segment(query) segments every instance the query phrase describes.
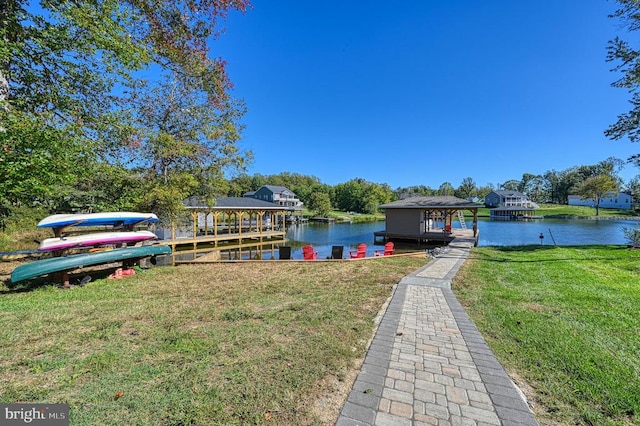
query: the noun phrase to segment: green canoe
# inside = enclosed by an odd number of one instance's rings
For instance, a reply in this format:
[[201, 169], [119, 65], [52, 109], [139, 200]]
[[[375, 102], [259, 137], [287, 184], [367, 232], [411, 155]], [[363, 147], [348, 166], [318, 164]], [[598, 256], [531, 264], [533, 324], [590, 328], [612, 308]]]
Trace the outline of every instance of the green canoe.
[[149, 245], [151, 246], [130, 247], [91, 253], [87, 253], [43, 259], [18, 266], [11, 272], [11, 281], [14, 283], [47, 274], [56, 272], [69, 271], [83, 267], [122, 261], [130, 259], [137, 259], [159, 255], [171, 254], [171, 248], [163, 245]]

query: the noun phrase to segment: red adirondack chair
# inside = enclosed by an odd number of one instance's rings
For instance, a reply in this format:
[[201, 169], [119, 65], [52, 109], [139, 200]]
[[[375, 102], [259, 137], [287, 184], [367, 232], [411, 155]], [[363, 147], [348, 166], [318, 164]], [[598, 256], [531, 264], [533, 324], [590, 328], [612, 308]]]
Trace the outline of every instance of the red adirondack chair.
[[363, 243], [362, 243], [357, 246], [357, 247], [355, 251], [351, 250], [349, 251], [350, 255], [350, 258], [364, 258], [366, 255], [367, 246]]
[[313, 250], [315, 249], [310, 245], [306, 245], [302, 247], [303, 259], [306, 260], [316, 260], [317, 258], [318, 252]]
[[384, 249], [375, 250], [374, 252], [375, 256], [389, 256], [393, 254], [394, 252], [394, 243], [392, 242], [387, 242], [384, 247]]

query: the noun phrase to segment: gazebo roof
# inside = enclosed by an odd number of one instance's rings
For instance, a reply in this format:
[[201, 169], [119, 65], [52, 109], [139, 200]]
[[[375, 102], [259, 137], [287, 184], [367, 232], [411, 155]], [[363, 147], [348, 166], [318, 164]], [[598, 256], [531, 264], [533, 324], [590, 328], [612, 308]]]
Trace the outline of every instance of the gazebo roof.
[[430, 209], [479, 209], [479, 205], [457, 197], [451, 196], [421, 196], [417, 197], [412, 197], [381, 205], [378, 207], [385, 209], [421, 209], [425, 210]]
[[230, 210], [241, 209], [264, 210], [276, 210], [280, 211], [287, 210], [295, 210], [291, 207], [286, 207], [270, 202], [248, 197], [216, 197], [214, 206], [210, 206], [194, 197], [190, 197], [184, 201], [186, 208], [194, 210]]

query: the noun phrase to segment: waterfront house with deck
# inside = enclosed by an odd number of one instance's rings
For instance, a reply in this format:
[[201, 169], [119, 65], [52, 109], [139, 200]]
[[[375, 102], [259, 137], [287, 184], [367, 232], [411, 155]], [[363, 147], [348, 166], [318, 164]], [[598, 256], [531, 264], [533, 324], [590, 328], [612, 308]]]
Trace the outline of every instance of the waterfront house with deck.
[[527, 195], [517, 191], [505, 190], [497, 190], [491, 192], [485, 196], [485, 206], [490, 208], [490, 218], [496, 220], [524, 220], [537, 218], [534, 213], [539, 207], [536, 203], [528, 199]]
[[297, 195], [284, 186], [267, 185], [262, 185], [257, 191], [247, 192], [243, 196], [273, 203], [283, 207], [291, 207], [297, 210], [303, 210], [303, 203], [295, 196]]

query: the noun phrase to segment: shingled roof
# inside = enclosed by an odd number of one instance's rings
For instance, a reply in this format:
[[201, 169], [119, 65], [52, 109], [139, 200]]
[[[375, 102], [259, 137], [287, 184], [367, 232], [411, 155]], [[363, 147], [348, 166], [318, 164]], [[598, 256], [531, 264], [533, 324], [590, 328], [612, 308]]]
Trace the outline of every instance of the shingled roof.
[[457, 197], [451, 196], [421, 196], [417, 197], [412, 197], [400, 200], [379, 206], [380, 208], [387, 209], [428, 209], [432, 208], [439, 209], [476, 209], [480, 207], [479, 205]]
[[212, 210], [247, 209], [280, 210], [293, 210], [293, 208], [286, 207], [270, 202], [248, 197], [216, 197], [214, 206], [208, 206], [196, 197], [190, 197], [184, 201], [187, 208], [196, 209], [204, 209], [209, 208]]

